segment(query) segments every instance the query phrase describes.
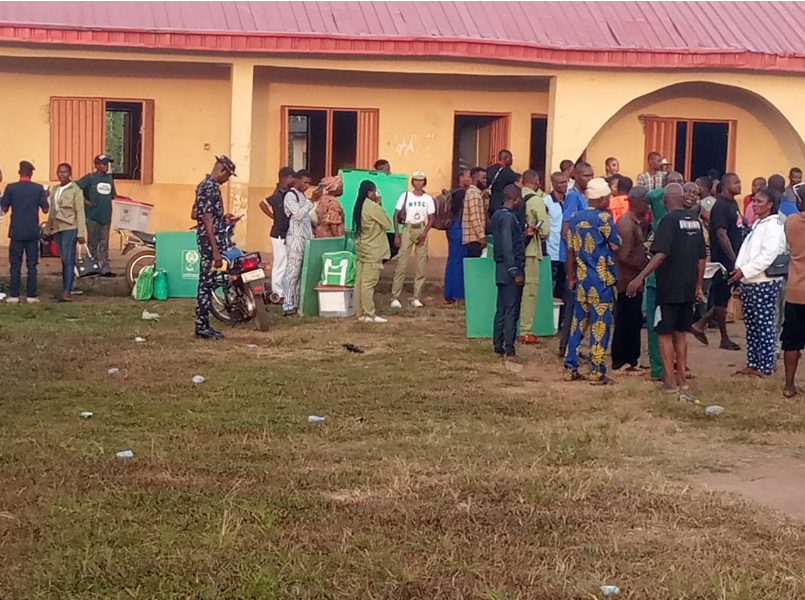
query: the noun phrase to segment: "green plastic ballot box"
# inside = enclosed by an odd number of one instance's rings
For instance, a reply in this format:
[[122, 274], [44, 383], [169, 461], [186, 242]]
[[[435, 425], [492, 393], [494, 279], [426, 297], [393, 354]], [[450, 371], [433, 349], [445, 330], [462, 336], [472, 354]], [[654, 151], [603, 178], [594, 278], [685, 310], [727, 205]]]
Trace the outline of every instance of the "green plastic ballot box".
[[404, 174], [386, 174], [381, 171], [353, 169], [340, 169], [339, 173], [343, 182], [343, 193], [339, 199], [344, 211], [346, 229], [351, 231], [353, 220], [352, 216], [360, 185], [365, 180], [372, 181], [377, 187], [377, 192], [381, 197], [381, 204], [387, 214], [392, 218], [398, 198], [408, 190], [408, 176]]
[[156, 270], [165, 270], [167, 277], [169, 297], [191, 298], [196, 296], [200, 271], [201, 256], [197, 244], [195, 231], [181, 231], [177, 232], [156, 232]]
[[300, 279], [300, 295], [298, 311], [302, 316], [314, 316], [319, 314], [318, 296], [316, 289], [321, 277], [324, 264], [324, 253], [344, 251], [347, 243], [345, 237], [327, 238], [311, 239], [306, 242], [305, 252]]
[[[465, 297], [465, 333], [467, 338], [490, 338], [493, 334], [497, 295], [495, 280], [495, 263], [492, 257], [484, 258], [464, 258]], [[553, 284], [550, 258], [545, 257], [540, 262], [540, 276], [534, 322], [532, 333], [538, 336], [550, 336], [555, 335], [553, 315]]]

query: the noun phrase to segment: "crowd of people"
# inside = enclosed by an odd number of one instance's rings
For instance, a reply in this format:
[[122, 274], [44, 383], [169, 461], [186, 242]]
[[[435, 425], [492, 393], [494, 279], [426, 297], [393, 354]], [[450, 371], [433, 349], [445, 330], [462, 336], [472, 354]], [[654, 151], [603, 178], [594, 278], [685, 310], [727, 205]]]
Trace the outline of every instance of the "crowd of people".
[[6, 186], [0, 204], [3, 213], [11, 213], [9, 236], [10, 288], [6, 303], [19, 304], [21, 300], [21, 283], [23, 259], [27, 267], [26, 304], [39, 304], [37, 267], [40, 251], [39, 243], [43, 233], [40, 223], [40, 212], [47, 215], [44, 233], [54, 239], [62, 264], [62, 293], [58, 298], [58, 302], [71, 302], [76, 258], [76, 247], [83, 247], [86, 255], [92, 256], [97, 263], [97, 273], [103, 277], [115, 277], [109, 263], [109, 240], [112, 217], [112, 200], [116, 195], [113, 176], [109, 172], [112, 157], [103, 153], [94, 158], [95, 171], [73, 181], [72, 165], [64, 162], [57, 167], [58, 184], [50, 187], [34, 183], [32, 179], [35, 169], [32, 163], [24, 160], [19, 163], [19, 180]]
[[[495, 165], [460, 170], [455, 188], [444, 192], [450, 214], [445, 228], [448, 245], [444, 292], [446, 303], [464, 299], [464, 259], [484, 256], [491, 234], [498, 294], [492, 347], [497, 354], [515, 361], [517, 343], [539, 343], [533, 332], [541, 261], [546, 257], [551, 263], [553, 298], [561, 299], [559, 349], [568, 381], [587, 380], [596, 385], [610, 384], [605, 356], [611, 349], [611, 370], [640, 373], [648, 369], [666, 391], [688, 395], [686, 333], [708, 345], [707, 328], [718, 326], [721, 350], [741, 350], [727, 333], [728, 302], [739, 291], [746, 330], [746, 366], [736, 374], [766, 378], [776, 370], [779, 350], [784, 353], [786, 397], [797, 393], [793, 378], [805, 343], [805, 234], [805, 186], [800, 168], [791, 168], [787, 184], [780, 174], [752, 179], [751, 193], [741, 199], [741, 181], [735, 173], [713, 174], [686, 182], [657, 151], [647, 155], [648, 169], [633, 181], [621, 173], [618, 159], [610, 156], [604, 163], [605, 177], [595, 177], [593, 166], [584, 160], [560, 162], [560, 170], [551, 174], [548, 194], [537, 171], [514, 172], [512, 152], [502, 149]], [[109, 171], [110, 155], [95, 156], [95, 171], [73, 182], [70, 164], [58, 165], [58, 184], [49, 188], [32, 183], [34, 165], [21, 161], [18, 181], [7, 186], [0, 205], [4, 213], [11, 211], [10, 244], [11, 285], [8, 303], [20, 303], [22, 260], [26, 258], [28, 271], [26, 302], [36, 303], [40, 211], [49, 215], [44, 230], [53, 235], [63, 263], [63, 301], [70, 301], [77, 246], [85, 245], [100, 264], [101, 275], [110, 276], [108, 249], [114, 181]], [[411, 306], [420, 309], [428, 257], [428, 240], [439, 202], [428, 193], [425, 171], [414, 171], [410, 188], [398, 197], [392, 218], [384, 212], [375, 184], [367, 180], [360, 185], [351, 220], [357, 258], [355, 296], [357, 317], [361, 322], [386, 323], [375, 309], [374, 294], [384, 263], [397, 253], [390, 308], [399, 310], [409, 260], [416, 259]], [[270, 235], [273, 251], [272, 288], [281, 298], [286, 317], [298, 312], [301, 273], [306, 243], [310, 238], [344, 236], [347, 222], [338, 197], [344, 192], [340, 177], [324, 178], [309, 196], [311, 172], [282, 167], [275, 192], [261, 203], [261, 210], [273, 221]], [[235, 165], [227, 156], [218, 156], [212, 172], [198, 185], [193, 210], [201, 259], [195, 335], [204, 339], [224, 337], [209, 325], [210, 297], [229, 242], [225, 235], [227, 219], [219, 187], [235, 174]], [[649, 368], [641, 365], [641, 329], [647, 328]], [[391, 173], [389, 161], [379, 160], [374, 169]], [[580, 373], [580, 359], [590, 361], [590, 374]], [[589, 356], [579, 350], [589, 330]]]
[[[563, 161], [551, 178], [551, 193], [540, 196], [540, 213], [536, 209], [535, 174], [527, 172], [520, 176], [510, 170], [511, 153], [504, 150], [486, 175], [495, 177], [490, 186], [489, 229], [493, 237], [498, 296], [493, 345], [495, 353], [515, 361], [518, 319], [522, 343], [532, 343], [533, 304], [520, 300], [535, 293], [539, 280], [528, 260], [540, 254], [527, 250], [542, 240], [552, 263], [554, 298], [563, 298], [559, 347], [567, 381], [587, 380], [596, 386], [611, 383], [605, 362], [611, 336], [611, 370], [640, 373], [648, 369], [663, 390], [691, 399], [687, 375], [687, 333], [708, 345], [707, 329], [713, 324], [719, 328], [721, 350], [742, 350], [727, 334], [727, 307], [731, 298], [740, 296], [746, 330], [746, 365], [735, 374], [766, 378], [776, 370], [779, 351], [783, 351], [786, 375], [785, 397], [797, 394], [794, 378], [805, 339], [805, 217], [805, 189], [800, 168], [790, 170], [788, 187], [780, 174], [753, 180], [752, 193], [741, 199], [741, 180], [732, 172], [717, 178], [706, 176], [687, 182], [656, 151], [647, 155], [648, 169], [637, 176], [637, 185], [620, 173], [616, 157], [605, 160], [606, 177], [595, 177], [593, 166], [584, 161]], [[589, 330], [589, 374], [580, 373], [580, 345]], [[650, 368], [641, 365], [641, 329], [647, 327]]]

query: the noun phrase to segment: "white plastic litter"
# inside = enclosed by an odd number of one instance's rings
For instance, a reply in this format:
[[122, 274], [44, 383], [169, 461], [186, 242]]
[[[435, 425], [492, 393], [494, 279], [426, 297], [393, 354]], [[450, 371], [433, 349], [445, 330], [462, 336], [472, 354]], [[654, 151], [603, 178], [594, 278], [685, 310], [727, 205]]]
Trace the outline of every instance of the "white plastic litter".
[[109, 368], [107, 372], [108, 375], [115, 375], [119, 373], [120, 371], [120, 369], [116, 367], [111, 367], [113, 368]]
[[724, 410], [724, 408], [718, 405], [710, 405], [705, 410], [705, 414], [709, 416], [715, 416], [721, 414]]
[[132, 450], [128, 449], [127, 450], [123, 450], [116, 453], [116, 456], [120, 458], [129, 458], [134, 456], [134, 454]]
[[254, 344], [249, 344], [248, 343], [247, 348], [251, 349], [255, 349], [258, 348], [258, 345]]
[[134, 341], [138, 343], [141, 343], [146, 341], [146, 339], [138, 336], [139, 337], [135, 337]]
[[141, 316], [142, 320], [153, 321], [159, 321], [160, 317], [161, 316], [157, 313], [152, 313], [150, 312], [146, 309], [144, 309]]
[[6, 294], [4, 293], [0, 293], [0, 301], [1, 301], [5, 300], [6, 296]]
[[92, 417], [93, 416], [93, 412], [88, 411], [84, 411], [80, 413], [80, 416], [85, 419], [88, 419]]
[[196, 375], [192, 377], [192, 382], [195, 384], [200, 384], [204, 382], [206, 378], [200, 375]]
[[321, 422], [325, 420], [325, 416], [313, 415], [309, 415], [308, 417], [308, 421], [311, 422]]
[[614, 585], [603, 585], [600, 589], [604, 596], [616, 595], [620, 593], [619, 587]]

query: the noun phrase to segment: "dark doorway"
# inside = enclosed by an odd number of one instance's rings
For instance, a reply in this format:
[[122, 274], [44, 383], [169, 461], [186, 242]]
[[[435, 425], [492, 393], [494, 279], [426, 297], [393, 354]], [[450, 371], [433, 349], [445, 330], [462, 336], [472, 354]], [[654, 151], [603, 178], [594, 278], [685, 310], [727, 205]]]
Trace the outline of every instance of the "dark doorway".
[[456, 114], [454, 122], [454, 152], [453, 161], [454, 177], [461, 169], [470, 169], [477, 166], [486, 167], [493, 163], [496, 159], [496, 154], [508, 146], [508, 116], [500, 115], [466, 115]]
[[694, 122], [693, 126], [690, 171], [691, 179], [706, 175], [710, 170], [714, 170], [722, 174], [726, 172], [728, 145], [728, 136], [729, 128], [727, 123], [711, 122]]
[[529, 165], [530, 169], [535, 170], [540, 173], [540, 184], [544, 188], [547, 176], [545, 172], [546, 168], [547, 153], [546, 149], [547, 145], [547, 117], [543, 116], [532, 116], [531, 125], [530, 148], [530, 156]]
[[333, 111], [332, 161], [330, 173], [335, 174], [342, 168], [354, 168], [356, 164], [357, 146], [357, 111]]

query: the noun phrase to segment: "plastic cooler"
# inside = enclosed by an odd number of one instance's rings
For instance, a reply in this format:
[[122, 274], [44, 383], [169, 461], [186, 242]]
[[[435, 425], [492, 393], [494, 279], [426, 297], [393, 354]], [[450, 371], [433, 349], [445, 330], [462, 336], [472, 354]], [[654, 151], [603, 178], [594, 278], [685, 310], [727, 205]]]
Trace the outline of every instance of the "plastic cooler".
[[149, 223], [153, 205], [126, 197], [117, 197], [112, 200], [113, 209], [112, 216], [112, 226], [113, 228], [147, 232], [149, 229]]

